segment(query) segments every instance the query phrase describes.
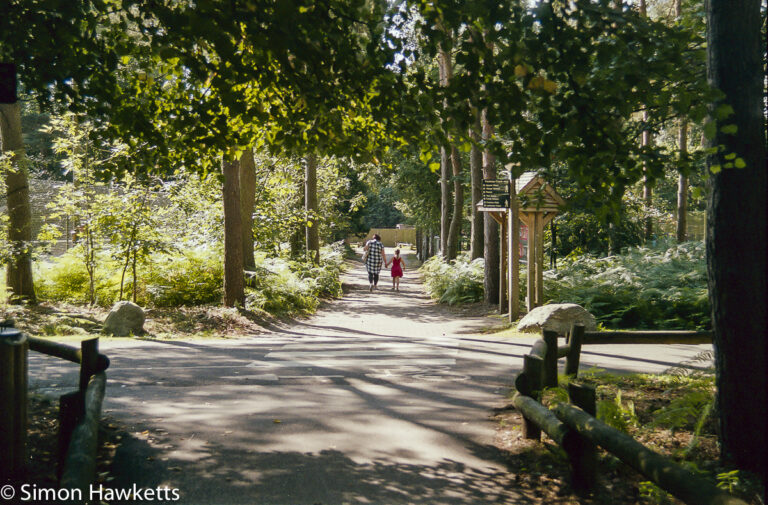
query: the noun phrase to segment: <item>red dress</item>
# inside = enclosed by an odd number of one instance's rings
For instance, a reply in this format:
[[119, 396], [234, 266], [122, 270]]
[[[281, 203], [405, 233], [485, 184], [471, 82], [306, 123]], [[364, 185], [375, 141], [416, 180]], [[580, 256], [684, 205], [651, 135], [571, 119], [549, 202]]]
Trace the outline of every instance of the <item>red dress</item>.
[[402, 258], [393, 257], [392, 261], [391, 272], [391, 277], [403, 277], [402, 262]]

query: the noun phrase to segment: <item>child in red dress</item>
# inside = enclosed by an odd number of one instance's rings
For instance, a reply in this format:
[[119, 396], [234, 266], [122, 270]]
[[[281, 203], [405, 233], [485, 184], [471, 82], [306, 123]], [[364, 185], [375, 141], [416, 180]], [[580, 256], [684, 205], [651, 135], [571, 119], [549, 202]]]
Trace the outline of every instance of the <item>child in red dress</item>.
[[392, 279], [393, 285], [392, 290], [399, 291], [399, 287], [400, 279], [403, 275], [403, 260], [400, 256], [400, 249], [395, 249], [394, 255], [390, 263], [392, 265], [391, 270]]

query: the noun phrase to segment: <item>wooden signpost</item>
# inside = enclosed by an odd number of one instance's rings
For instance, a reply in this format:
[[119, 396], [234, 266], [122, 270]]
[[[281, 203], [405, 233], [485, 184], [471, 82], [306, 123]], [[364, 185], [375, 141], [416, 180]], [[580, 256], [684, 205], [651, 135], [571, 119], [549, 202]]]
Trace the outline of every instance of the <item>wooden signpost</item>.
[[519, 316], [519, 225], [522, 221], [528, 228], [527, 277], [527, 287], [526, 308], [528, 312], [543, 303], [543, 228], [552, 221], [565, 202], [546, 181], [535, 172], [524, 172], [513, 184], [508, 180], [483, 180], [483, 200], [477, 204], [478, 211], [489, 212], [492, 218], [500, 224], [502, 237], [500, 294], [500, 313], [508, 312], [509, 321], [516, 321]]

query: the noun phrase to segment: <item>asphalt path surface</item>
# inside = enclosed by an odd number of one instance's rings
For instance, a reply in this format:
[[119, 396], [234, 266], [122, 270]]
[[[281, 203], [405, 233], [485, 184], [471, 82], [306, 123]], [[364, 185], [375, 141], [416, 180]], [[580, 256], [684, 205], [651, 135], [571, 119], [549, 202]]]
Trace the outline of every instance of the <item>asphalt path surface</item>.
[[[365, 268], [359, 263], [345, 275], [345, 298], [328, 304], [310, 319], [268, 334], [233, 340], [204, 339], [189, 341], [105, 340], [100, 347], [111, 359], [104, 413], [129, 431], [116, 455], [113, 488], [166, 488], [177, 490], [179, 499], [167, 503], [206, 504], [332, 505], [337, 504], [448, 504], [527, 503], [515, 491], [513, 477], [504, 465], [504, 456], [492, 444], [494, 425], [490, 419], [494, 408], [504, 405], [510, 386], [533, 340], [500, 338], [481, 333], [499, 319], [462, 316], [428, 300], [414, 271], [407, 267], [400, 292], [391, 292], [391, 279], [385, 270], [377, 291], [369, 292]], [[582, 369], [593, 367], [616, 371], [662, 372], [712, 346], [670, 345], [602, 345], [583, 348]], [[58, 395], [77, 385], [77, 367], [31, 352], [29, 381], [34, 389]], [[148, 503], [140, 499], [121, 503]]]

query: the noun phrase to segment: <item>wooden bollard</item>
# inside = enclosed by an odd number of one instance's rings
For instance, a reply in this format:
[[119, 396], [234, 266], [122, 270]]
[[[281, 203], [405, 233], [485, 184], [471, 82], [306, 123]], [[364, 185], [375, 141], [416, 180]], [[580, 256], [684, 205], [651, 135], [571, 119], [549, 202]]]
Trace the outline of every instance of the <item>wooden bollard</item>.
[[17, 475], [22, 471], [26, 462], [27, 432], [27, 362], [28, 346], [26, 336], [15, 328], [0, 328], [0, 456], [0, 477], [4, 479]]
[[[586, 492], [595, 488], [597, 477], [597, 456], [596, 445], [574, 430], [574, 438], [567, 451], [572, 471], [572, 485], [578, 492]], [[571, 383], [568, 386], [569, 401], [591, 416], [596, 416], [596, 400], [595, 387]]]
[[584, 325], [578, 324], [573, 325], [569, 336], [568, 343], [569, 348], [566, 357], [565, 375], [570, 375], [577, 376], [579, 367], [581, 349], [584, 337], [585, 328]]
[[557, 371], [558, 349], [558, 336], [557, 332], [549, 330], [543, 330], [543, 339], [547, 346], [546, 353], [544, 357], [543, 380], [543, 385], [546, 387], [557, 387], [558, 385]]

